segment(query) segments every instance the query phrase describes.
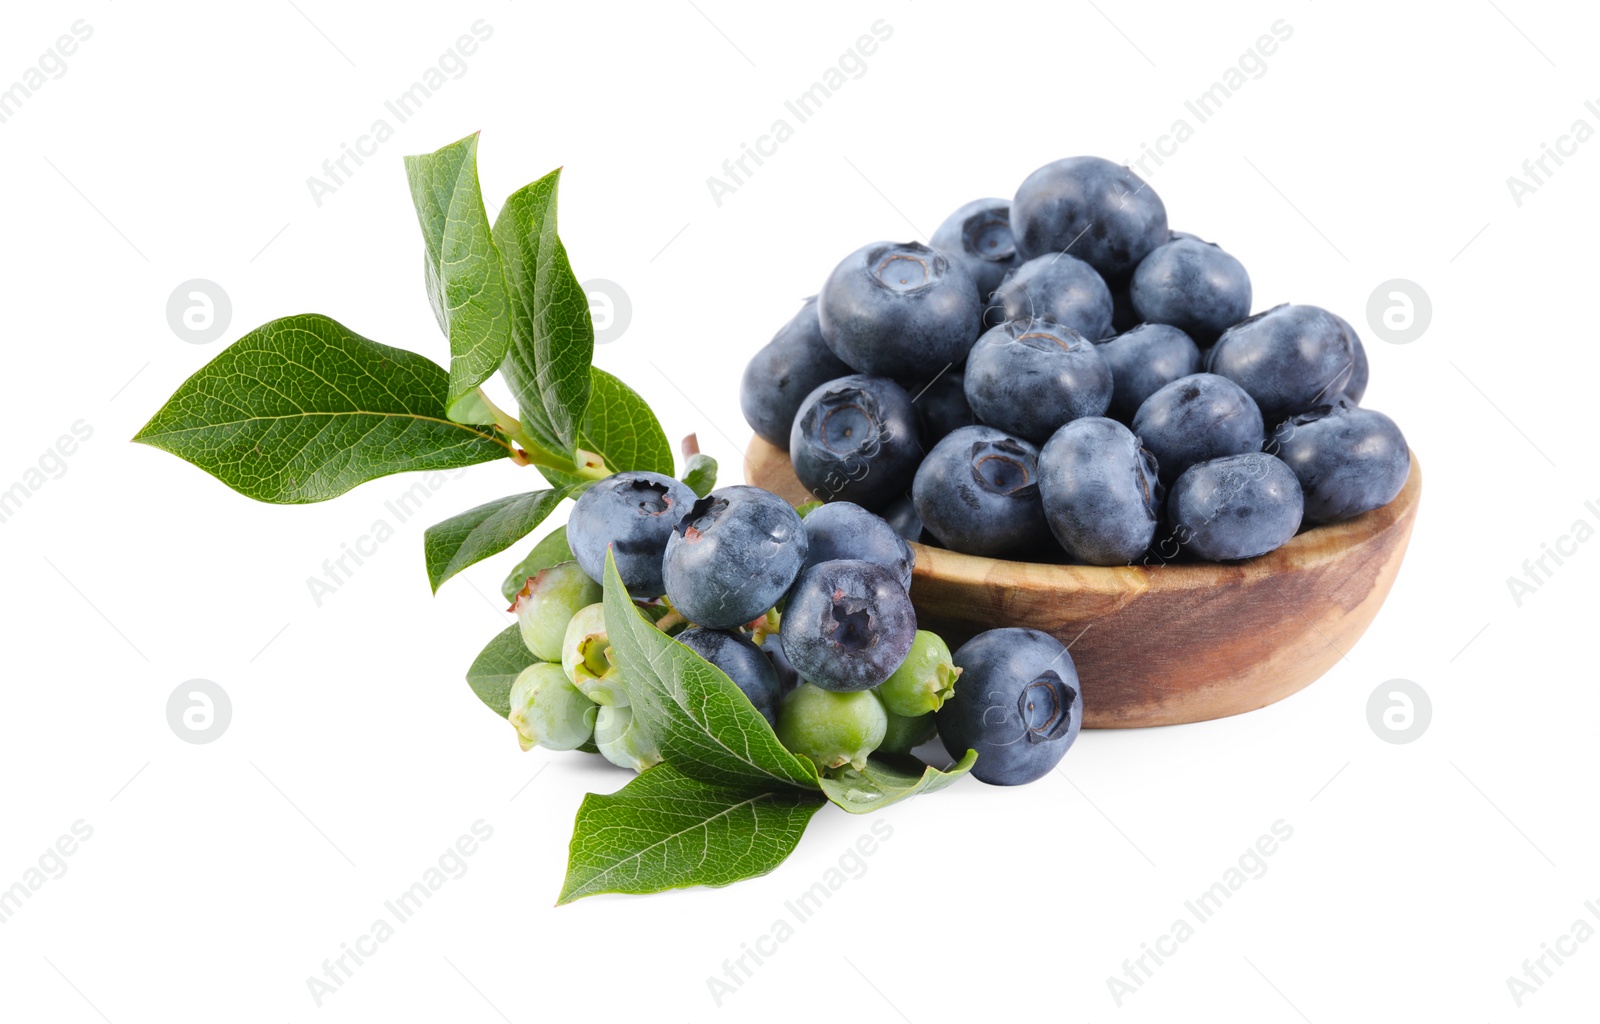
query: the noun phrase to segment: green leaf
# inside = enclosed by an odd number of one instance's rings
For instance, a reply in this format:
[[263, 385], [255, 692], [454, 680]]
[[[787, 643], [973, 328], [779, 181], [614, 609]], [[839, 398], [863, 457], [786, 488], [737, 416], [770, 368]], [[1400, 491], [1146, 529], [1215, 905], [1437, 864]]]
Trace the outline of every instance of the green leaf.
[[529, 651], [522, 639], [519, 626], [512, 624], [496, 636], [478, 655], [468, 670], [466, 678], [473, 691], [483, 703], [504, 718], [509, 715], [509, 689], [521, 671], [538, 660]]
[[511, 449], [489, 431], [449, 421], [445, 408], [449, 379], [443, 369], [420, 355], [367, 340], [325, 316], [310, 314], [277, 319], [245, 335], [189, 378], [133, 439], [182, 457], [248, 497], [275, 503], [308, 503], [334, 497], [361, 483], [401, 471], [450, 469], [510, 456]]
[[699, 497], [705, 497], [715, 488], [718, 469], [718, 465], [715, 459], [702, 453], [696, 453], [687, 460], [681, 479]]
[[813, 511], [823, 506], [824, 503], [820, 501], [809, 501], [796, 507], [797, 514], [803, 519]]
[[564, 904], [598, 893], [651, 893], [697, 885], [720, 886], [771, 872], [793, 851], [812, 815], [825, 803], [818, 794], [791, 789], [768, 791], [712, 784], [685, 775], [665, 762], [644, 772], [613, 795], [586, 795], [578, 812], [570, 847], [568, 869], [557, 904]]
[[460, 422], [493, 422], [476, 389], [499, 368], [511, 344], [511, 306], [501, 258], [494, 244], [479, 185], [476, 161], [477, 133], [432, 153], [404, 158], [409, 184], [426, 247], [425, 269], [427, 292], [440, 326], [449, 341], [451, 353], [447, 407], [451, 418]]
[[514, 602], [517, 594], [526, 583], [528, 578], [536, 575], [542, 569], [574, 559], [566, 538], [566, 526], [562, 525], [536, 544], [527, 556], [513, 568], [502, 583], [501, 591], [507, 602]]
[[779, 786], [818, 787], [814, 764], [789, 752], [778, 740], [771, 727], [728, 676], [687, 647], [661, 632], [630, 599], [608, 550], [604, 590], [605, 620], [613, 658], [636, 718], [651, 732], [665, 761], [691, 777], [727, 787], [766, 790]]
[[858, 771], [848, 767], [825, 774], [819, 781], [828, 799], [850, 813], [869, 813], [918, 794], [935, 792], [948, 786], [968, 773], [977, 760], [977, 753], [970, 749], [960, 761], [947, 771], [940, 771], [908, 755], [876, 754], [870, 757], [865, 771]]
[[[648, 471], [670, 476], [674, 473], [674, 460], [672, 447], [648, 403], [620, 379], [596, 367], [591, 370], [593, 385], [591, 401], [584, 418], [580, 443], [585, 450], [602, 454], [612, 472]], [[580, 478], [540, 467], [545, 478], [557, 486], [570, 485], [581, 482]]]
[[481, 505], [429, 527], [424, 534], [425, 555], [430, 584], [435, 592], [444, 581], [467, 567], [504, 550], [524, 537], [544, 521], [567, 495], [567, 489], [559, 488], [508, 496]]
[[510, 195], [492, 227], [493, 240], [502, 256], [512, 309], [511, 340], [502, 368], [517, 400], [524, 429], [553, 453], [570, 457], [578, 443], [581, 424], [590, 401], [593, 328], [588, 298], [573, 272], [557, 231], [557, 198], [560, 173], [559, 169]]

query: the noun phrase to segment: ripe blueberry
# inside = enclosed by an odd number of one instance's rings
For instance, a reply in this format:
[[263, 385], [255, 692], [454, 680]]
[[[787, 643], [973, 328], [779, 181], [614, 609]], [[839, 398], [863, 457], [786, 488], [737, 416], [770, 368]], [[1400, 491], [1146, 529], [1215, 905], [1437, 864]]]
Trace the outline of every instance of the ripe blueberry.
[[1047, 253], [1068, 252], [1088, 262], [1108, 281], [1125, 279], [1146, 255], [1169, 238], [1166, 209], [1154, 190], [1128, 168], [1098, 157], [1082, 156], [1057, 160], [1034, 171], [1020, 186], [1012, 203], [1011, 222], [1019, 255], [1024, 261]]
[[1259, 451], [1217, 459], [1192, 466], [1179, 477], [1169, 493], [1167, 503], [1168, 520], [1175, 540], [1200, 558], [1216, 561], [1252, 558], [1275, 550], [1294, 536], [1302, 520], [1304, 505], [1302, 489], [1293, 471], [1276, 456]]
[[949, 550], [991, 557], [1041, 557], [1044, 548], [1053, 547], [1038, 489], [1038, 451], [1032, 444], [994, 428], [981, 425], [957, 429], [937, 444], [919, 467], [913, 485], [913, 502], [925, 528]]
[[1247, 272], [1238, 260], [1215, 244], [1184, 237], [1157, 247], [1140, 262], [1132, 278], [1130, 294], [1136, 312], [1144, 322], [1175, 325], [1201, 345], [1210, 345], [1228, 328], [1249, 316], [1253, 289]]
[[764, 490], [743, 484], [718, 489], [692, 505], [669, 536], [663, 563], [665, 590], [674, 607], [694, 624], [725, 630], [750, 622], [774, 606], [793, 583], [806, 554], [807, 541], [799, 516], [785, 500]]
[[780, 635], [785, 655], [803, 679], [827, 690], [852, 691], [869, 689], [884, 681], [897, 669], [911, 648], [916, 631], [916, 615], [908, 595], [891, 571], [873, 563], [857, 560], [838, 560], [811, 565], [797, 580], [785, 607]]
[[1003, 628], [983, 632], [955, 651], [954, 662], [964, 671], [955, 695], [934, 714], [938, 733], [948, 753], [959, 758], [968, 748], [978, 753], [972, 776], [991, 785], [1021, 785], [1038, 779], [1055, 767], [1076, 739], [1082, 725], [1083, 699], [1074, 663], [1064, 646], [1048, 633], [1026, 628]]
[[567, 538], [574, 557], [587, 575], [597, 583], [603, 583], [607, 545], [611, 546], [619, 575], [632, 597], [643, 599], [658, 597], [663, 592], [662, 557], [673, 527], [696, 498], [689, 486], [663, 474], [638, 471], [619, 473], [598, 481], [581, 495], [568, 515]]
[[979, 299], [987, 300], [1005, 275], [1018, 262], [1009, 219], [1010, 201], [1003, 199], [979, 199], [965, 204], [949, 216], [932, 234], [930, 244], [966, 270], [976, 286]]
[[922, 453], [911, 399], [898, 384], [886, 378], [851, 375], [820, 386], [807, 397], [796, 416], [789, 443], [792, 465], [800, 482], [821, 501], [848, 500], [870, 509], [880, 508], [907, 489]]
[[1096, 346], [1072, 329], [1048, 321], [1025, 318], [1006, 322], [987, 331], [973, 347], [965, 373], [965, 387], [968, 404], [982, 422], [1025, 438], [1037, 444], [1047, 439], [1061, 424], [1079, 417], [1104, 415], [1114, 390], [1112, 374]]
[[1043, 447], [1038, 460], [1042, 505], [1054, 536], [1069, 555], [1088, 565], [1125, 565], [1145, 553], [1155, 536], [1162, 496], [1155, 459], [1128, 428], [1108, 418], [1092, 417], [1075, 420], [1061, 427]]
[[822, 334], [835, 354], [859, 373], [929, 380], [949, 365], [961, 363], [979, 331], [981, 305], [976, 286], [967, 271], [944, 254], [919, 243], [879, 242], [863, 247], [842, 261], [831, 273], [819, 294], [818, 307]]
[[853, 503], [833, 502], [814, 509], [803, 518], [803, 525], [808, 541], [808, 552], [802, 571], [817, 563], [845, 559], [857, 559], [876, 563], [890, 570], [905, 590], [910, 589], [915, 557], [906, 541], [883, 519]]
[[1179, 378], [1199, 372], [1201, 358], [1199, 348], [1183, 331], [1166, 324], [1142, 324], [1098, 344], [1099, 352], [1110, 368], [1113, 380], [1113, 392], [1107, 415], [1129, 424], [1144, 401], [1162, 387]]
[[786, 448], [796, 411], [807, 395], [823, 383], [850, 374], [850, 368], [834, 355], [822, 338], [815, 297], [811, 297], [801, 308], [748, 363], [741, 382], [740, 403], [744, 417], [755, 433], [775, 445]]
[[1162, 482], [1169, 487], [1189, 466], [1225, 456], [1260, 450], [1265, 435], [1262, 414], [1246, 391], [1229, 379], [1204, 372], [1177, 379], [1156, 391], [1142, 404], [1133, 419], [1132, 428], [1157, 461]]
[[1102, 277], [1084, 261], [1062, 253], [1053, 253], [1029, 260], [1010, 272], [998, 288], [985, 312], [985, 324], [991, 326], [1010, 320], [1035, 318], [1049, 320], [1076, 331], [1093, 342], [1112, 333], [1113, 297]]
[[1291, 418], [1279, 426], [1267, 448], [1289, 466], [1302, 486], [1305, 497], [1305, 522], [1314, 525], [1345, 520], [1388, 504], [1400, 492], [1410, 472], [1409, 448], [1402, 432], [1392, 419], [1381, 413], [1340, 403]]
[[1274, 423], [1337, 398], [1346, 388], [1354, 371], [1355, 357], [1349, 334], [1333, 314], [1312, 305], [1280, 305], [1230, 327], [1207, 355], [1207, 370], [1235, 381], [1255, 400], [1267, 422]]

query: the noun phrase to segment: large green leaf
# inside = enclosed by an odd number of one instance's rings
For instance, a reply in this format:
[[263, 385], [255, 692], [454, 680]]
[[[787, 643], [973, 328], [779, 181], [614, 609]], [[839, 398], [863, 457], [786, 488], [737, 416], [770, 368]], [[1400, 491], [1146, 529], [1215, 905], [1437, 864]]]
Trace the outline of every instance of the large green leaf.
[[524, 537], [544, 521], [568, 494], [564, 487], [508, 496], [481, 505], [429, 527], [424, 534], [425, 556], [430, 583], [434, 591], [447, 579], [469, 566], [504, 550]]
[[[590, 402], [583, 420], [580, 443], [585, 450], [602, 454], [612, 472], [648, 471], [670, 476], [675, 471], [672, 447], [648, 403], [620, 379], [594, 366], [591, 371], [593, 385]], [[541, 467], [541, 472], [555, 486], [568, 486], [581, 482], [578, 477]]]
[[479, 185], [476, 161], [477, 133], [430, 154], [404, 157], [408, 180], [426, 248], [425, 273], [428, 294], [440, 326], [449, 341], [451, 356], [447, 408], [452, 419], [464, 422], [493, 422], [477, 394], [477, 387], [495, 373], [511, 345], [511, 307], [500, 255], [494, 244]]
[[274, 320], [244, 336], [191, 376], [133, 439], [183, 457], [249, 497], [276, 503], [303, 503], [330, 499], [365, 481], [402, 471], [451, 469], [509, 456], [512, 450], [490, 431], [449, 421], [445, 411], [449, 377], [443, 369], [420, 355], [372, 342], [325, 316], [310, 314]]
[[660, 631], [631, 600], [608, 550], [604, 590], [605, 620], [613, 658], [636, 718], [651, 733], [665, 761], [691, 777], [731, 788], [770, 789], [780, 785], [818, 789], [814, 764], [789, 752], [779, 741], [769, 724], [728, 676], [687, 647]]
[[852, 813], [868, 813], [916, 795], [935, 792], [948, 786], [968, 773], [976, 761], [978, 754], [970, 749], [959, 762], [946, 771], [935, 769], [908, 755], [873, 754], [862, 772], [849, 767], [828, 772], [820, 780], [823, 791], [832, 802]]
[[501, 591], [507, 602], [514, 602], [518, 593], [526, 584], [528, 578], [536, 576], [540, 570], [574, 558], [566, 537], [566, 527], [562, 524], [535, 545], [528, 555], [509, 572], [501, 586]]
[[554, 453], [570, 457], [579, 441], [579, 431], [590, 400], [593, 329], [588, 298], [573, 272], [557, 231], [557, 200], [560, 170], [556, 170], [509, 196], [493, 225], [493, 239], [501, 254], [511, 299], [512, 336], [502, 369], [518, 402], [523, 428]]
[[719, 886], [770, 872], [793, 851], [812, 815], [825, 803], [817, 793], [791, 789], [772, 791], [714, 784], [686, 776], [669, 763], [650, 768], [612, 795], [587, 795], [578, 812], [570, 847], [568, 871], [557, 903], [564, 904], [598, 893], [650, 893], [696, 885]]
[[509, 691], [513, 682], [523, 669], [537, 661], [522, 639], [520, 628], [517, 624], [512, 624], [496, 636], [478, 655], [468, 670], [466, 678], [474, 693], [489, 707], [502, 717], [509, 715]]

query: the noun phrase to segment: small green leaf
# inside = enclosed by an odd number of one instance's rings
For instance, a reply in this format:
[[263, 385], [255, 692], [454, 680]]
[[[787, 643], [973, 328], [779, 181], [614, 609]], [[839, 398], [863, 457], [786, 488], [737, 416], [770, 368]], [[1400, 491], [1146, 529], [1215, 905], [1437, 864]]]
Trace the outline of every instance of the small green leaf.
[[523, 669], [537, 661], [522, 640], [519, 626], [514, 623], [494, 638], [478, 655], [468, 670], [466, 678], [473, 691], [483, 703], [504, 718], [509, 715], [509, 692], [513, 682]]
[[850, 813], [868, 813], [916, 795], [935, 792], [948, 786], [969, 772], [977, 759], [977, 752], [970, 750], [959, 762], [946, 771], [935, 769], [908, 755], [874, 754], [863, 772], [847, 767], [827, 773], [819, 780], [828, 799]]
[[277, 319], [244, 336], [191, 376], [133, 439], [182, 457], [248, 497], [275, 503], [308, 503], [334, 497], [363, 482], [402, 471], [451, 469], [510, 456], [511, 448], [489, 431], [449, 421], [446, 412], [448, 373], [425, 357], [365, 339], [325, 316], [310, 314]]
[[505, 279], [510, 291], [512, 318], [511, 343], [501, 367], [517, 400], [524, 429], [553, 452], [570, 457], [578, 444], [580, 428], [590, 401], [593, 328], [588, 298], [573, 272], [557, 231], [557, 200], [560, 170], [555, 171], [510, 195], [493, 225], [493, 240], [503, 258]]
[[790, 789], [767, 791], [714, 784], [688, 777], [665, 762], [644, 772], [613, 795], [586, 795], [578, 812], [570, 847], [568, 870], [557, 904], [601, 893], [645, 894], [698, 885], [721, 886], [771, 872], [793, 851], [813, 814], [825, 803], [817, 793]]
[[563, 524], [536, 544], [527, 556], [513, 568], [502, 584], [501, 591], [507, 602], [514, 602], [517, 594], [526, 583], [528, 578], [536, 575], [542, 569], [574, 559], [566, 538], [566, 528]]
[[688, 458], [681, 479], [699, 497], [705, 497], [715, 488], [718, 469], [718, 465], [715, 459], [702, 453], [697, 453]]
[[[593, 383], [591, 402], [585, 415], [580, 442], [585, 450], [602, 454], [612, 472], [648, 471], [670, 476], [674, 473], [674, 460], [671, 445], [648, 403], [620, 379], [596, 367], [591, 372]], [[582, 482], [580, 478], [540, 467], [542, 474], [554, 485], [567, 486]]]
[[824, 503], [820, 501], [810, 501], [797, 506], [796, 510], [798, 515], [803, 519], [813, 511], [823, 506]]
[[425, 275], [428, 294], [440, 326], [449, 341], [451, 354], [447, 407], [452, 420], [475, 423], [493, 422], [476, 389], [498, 369], [511, 344], [511, 308], [501, 257], [494, 244], [479, 185], [476, 161], [477, 133], [432, 153], [404, 158], [413, 201], [425, 241]]
[[651, 733], [664, 759], [686, 775], [722, 786], [761, 790], [788, 785], [814, 790], [819, 786], [813, 763], [788, 751], [778, 740], [771, 727], [729, 677], [692, 650], [663, 633], [635, 605], [622, 582], [608, 550], [604, 590], [605, 620], [613, 658], [635, 715]]
[[429, 527], [424, 534], [425, 557], [431, 586], [435, 592], [444, 581], [467, 567], [504, 550], [524, 537], [544, 521], [566, 496], [567, 490], [563, 488], [532, 492], [496, 499]]

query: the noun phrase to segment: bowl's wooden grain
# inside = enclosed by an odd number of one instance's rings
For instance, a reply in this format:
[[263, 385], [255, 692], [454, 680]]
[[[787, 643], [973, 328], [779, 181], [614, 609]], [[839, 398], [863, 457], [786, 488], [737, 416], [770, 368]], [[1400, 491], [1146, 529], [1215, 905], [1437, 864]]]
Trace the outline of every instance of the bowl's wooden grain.
[[[1087, 728], [1125, 728], [1198, 722], [1254, 710], [1288, 697], [1317, 679], [1352, 647], [1372, 621], [1394, 582], [1411, 534], [1421, 491], [1421, 468], [1413, 452], [1410, 476], [1399, 496], [1387, 506], [1346, 522], [1307, 530], [1276, 551], [1248, 562], [1105, 568], [1024, 563], [976, 557], [915, 544], [916, 564], [911, 592], [921, 624], [956, 644], [990, 627], [1025, 625], [1045, 629], [1069, 645], [1084, 688]], [[756, 437], [746, 454], [746, 480], [799, 504], [812, 499], [794, 475], [786, 452]]]

